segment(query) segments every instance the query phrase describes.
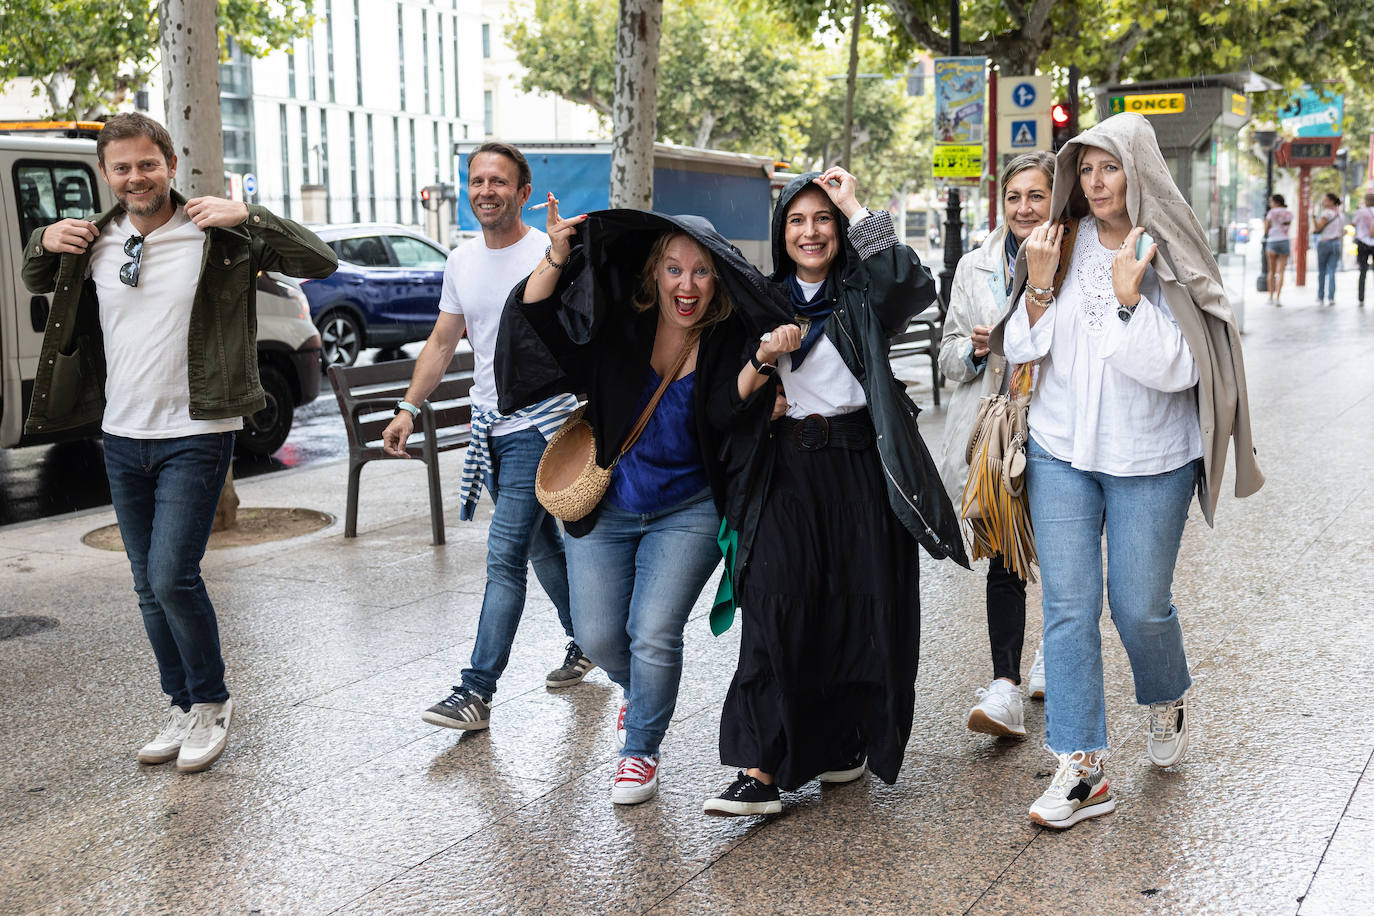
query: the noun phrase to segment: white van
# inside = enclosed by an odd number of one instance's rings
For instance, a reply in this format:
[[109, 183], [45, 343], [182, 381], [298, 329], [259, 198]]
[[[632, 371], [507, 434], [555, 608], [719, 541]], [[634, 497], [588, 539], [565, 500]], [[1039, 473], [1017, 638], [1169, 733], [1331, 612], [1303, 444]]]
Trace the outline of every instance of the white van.
[[[34, 229], [67, 218], [91, 218], [114, 204], [108, 188], [98, 177], [95, 140], [66, 138], [21, 131], [0, 134], [0, 317], [0, 447], [14, 447], [98, 435], [98, 429], [74, 430], [50, 436], [25, 436], [23, 432], [50, 303], [47, 295], [32, 295], [22, 283], [23, 248]], [[259, 274], [257, 291], [258, 355], [261, 381], [267, 396], [267, 407], [246, 419], [237, 441], [238, 452], [259, 457], [280, 449], [290, 430], [295, 408], [317, 398], [321, 381], [320, 337], [309, 316], [309, 303], [293, 282]]]

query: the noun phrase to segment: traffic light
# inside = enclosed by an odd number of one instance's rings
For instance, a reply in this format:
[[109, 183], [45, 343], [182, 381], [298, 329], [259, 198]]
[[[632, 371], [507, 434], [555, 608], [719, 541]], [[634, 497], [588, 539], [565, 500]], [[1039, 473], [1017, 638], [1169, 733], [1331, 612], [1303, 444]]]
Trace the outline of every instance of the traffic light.
[[1054, 151], [1060, 150], [1072, 137], [1073, 112], [1070, 103], [1062, 101], [1053, 105], [1051, 111], [1052, 133], [1052, 143]]

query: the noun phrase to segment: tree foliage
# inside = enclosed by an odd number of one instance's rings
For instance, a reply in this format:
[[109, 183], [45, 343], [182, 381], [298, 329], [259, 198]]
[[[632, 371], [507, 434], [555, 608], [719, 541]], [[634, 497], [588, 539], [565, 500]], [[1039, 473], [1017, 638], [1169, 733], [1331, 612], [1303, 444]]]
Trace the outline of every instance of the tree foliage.
[[[156, 64], [158, 44], [158, 13], [156, 0], [5, 0], [0, 3], [0, 89], [22, 76], [35, 79], [34, 95], [45, 95], [53, 118], [86, 119], [109, 113], [146, 84]], [[248, 53], [260, 56], [309, 33], [315, 0], [218, 0], [221, 54], [228, 38]]]

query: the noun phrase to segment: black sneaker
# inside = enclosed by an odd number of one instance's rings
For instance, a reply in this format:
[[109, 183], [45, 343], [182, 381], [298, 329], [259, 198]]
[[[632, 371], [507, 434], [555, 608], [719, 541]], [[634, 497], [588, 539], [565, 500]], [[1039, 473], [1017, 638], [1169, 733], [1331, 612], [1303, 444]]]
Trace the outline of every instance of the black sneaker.
[[836, 769], [826, 771], [821, 773], [817, 778], [821, 783], [830, 784], [840, 784], [852, 782], [862, 776], [866, 767], [866, 756], [863, 751], [860, 751]]
[[574, 640], [567, 643], [565, 659], [561, 667], [549, 672], [546, 678], [546, 686], [550, 688], [561, 688], [573, 686], [580, 682], [596, 665], [584, 655]]
[[782, 809], [779, 792], [776, 785], [768, 785], [740, 770], [733, 783], [718, 796], [707, 799], [704, 803], [704, 813], [722, 815], [755, 815], [780, 813]]
[[450, 696], [433, 705], [422, 714], [422, 720], [433, 725], [464, 730], [479, 730], [488, 728], [490, 717], [490, 702], [468, 688], [455, 685]]

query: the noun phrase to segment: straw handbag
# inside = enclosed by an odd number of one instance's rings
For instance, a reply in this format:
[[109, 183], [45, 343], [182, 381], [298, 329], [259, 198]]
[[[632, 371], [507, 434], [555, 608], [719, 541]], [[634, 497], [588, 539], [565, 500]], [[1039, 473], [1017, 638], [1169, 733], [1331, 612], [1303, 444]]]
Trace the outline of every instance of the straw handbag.
[[598, 465], [595, 432], [584, 418], [586, 407], [579, 407], [551, 437], [540, 460], [536, 474], [535, 491], [537, 499], [551, 515], [564, 521], [576, 522], [588, 515], [599, 503], [609, 485], [613, 469], [639, 438], [667, 388], [680, 372], [693, 348], [689, 343], [683, 350], [671, 370], [664, 375], [657, 389], [632, 428], [610, 466], [604, 469]]
[[1036, 582], [1033, 568], [1037, 561], [1033, 530], [1024, 480], [1028, 431], [1031, 367], [1023, 364], [1013, 374], [1008, 394], [987, 395], [980, 399], [978, 415], [965, 451], [970, 470], [963, 494], [962, 513], [974, 560], [1002, 555], [1004, 564], [1027, 582]]

